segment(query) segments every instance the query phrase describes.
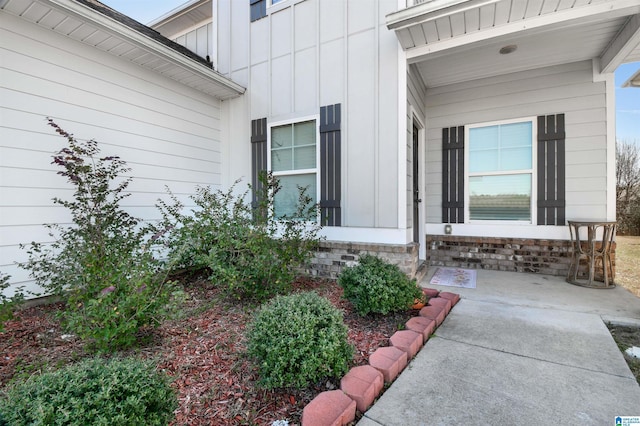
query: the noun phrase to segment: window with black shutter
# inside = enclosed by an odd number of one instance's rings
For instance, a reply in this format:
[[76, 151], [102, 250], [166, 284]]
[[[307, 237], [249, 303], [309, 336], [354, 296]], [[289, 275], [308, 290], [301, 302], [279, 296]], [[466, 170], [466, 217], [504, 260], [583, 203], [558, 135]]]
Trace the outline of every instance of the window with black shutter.
[[443, 128], [442, 137], [442, 223], [464, 223], [464, 126]]
[[252, 22], [261, 19], [267, 15], [266, 10], [267, 4], [267, 0], [249, 0], [250, 4], [250, 21]]
[[323, 226], [341, 226], [341, 132], [340, 128], [341, 122], [341, 104], [332, 105], [321, 107], [320, 114], [320, 180], [321, 178], [320, 194], [321, 222]]
[[565, 225], [565, 207], [566, 203], [565, 196], [565, 119], [564, 114], [553, 115], [541, 116], [537, 117], [538, 147], [537, 155], [538, 159], [537, 178], [538, 191], [537, 208], [537, 225]]

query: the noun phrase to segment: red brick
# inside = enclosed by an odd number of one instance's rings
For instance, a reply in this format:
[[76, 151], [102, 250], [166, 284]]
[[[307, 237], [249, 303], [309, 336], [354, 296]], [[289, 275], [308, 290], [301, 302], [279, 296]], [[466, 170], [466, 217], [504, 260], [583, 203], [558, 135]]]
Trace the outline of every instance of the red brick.
[[406, 326], [407, 329], [422, 334], [423, 338], [423, 342], [426, 343], [431, 335], [434, 331], [436, 327], [436, 323], [435, 320], [424, 317], [418, 316], [412, 318], [407, 321]]
[[343, 426], [355, 420], [356, 408], [356, 402], [340, 390], [333, 390], [320, 393], [310, 403], [306, 405], [303, 411], [301, 425], [304, 426]]
[[437, 327], [445, 320], [446, 312], [443, 306], [426, 306], [420, 310], [419, 315], [426, 318], [430, 319], [435, 320]]
[[369, 356], [369, 364], [381, 372], [383, 375], [385, 382], [392, 382], [397, 376], [406, 366], [408, 362], [408, 357], [406, 352], [392, 346], [387, 347], [381, 347]]
[[437, 298], [433, 298], [428, 300], [428, 305], [433, 306], [442, 306], [445, 310], [445, 315], [448, 315], [450, 311], [452, 306], [452, 302], [450, 300], [443, 298], [439, 297]]
[[384, 386], [384, 379], [382, 373], [370, 365], [365, 365], [352, 368], [341, 380], [341, 390], [356, 402], [357, 409], [361, 412], [365, 412], [379, 394]]
[[433, 298], [438, 297], [439, 293], [439, 291], [435, 289], [427, 288], [423, 288], [422, 291], [428, 298]]
[[391, 336], [390, 341], [393, 346], [406, 352], [408, 357], [408, 359], [412, 359], [417, 353], [423, 344], [423, 339], [422, 334], [409, 330], [402, 330], [396, 332]]
[[459, 301], [461, 297], [457, 294], [449, 292], [441, 292], [439, 295], [440, 298], [442, 298], [450, 300], [452, 304], [452, 307], [456, 305]]

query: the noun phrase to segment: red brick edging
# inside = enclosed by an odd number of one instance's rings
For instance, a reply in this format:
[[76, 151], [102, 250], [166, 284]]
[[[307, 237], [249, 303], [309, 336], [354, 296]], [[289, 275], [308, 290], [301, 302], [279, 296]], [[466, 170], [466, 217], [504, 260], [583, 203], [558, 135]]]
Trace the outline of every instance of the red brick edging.
[[318, 395], [304, 408], [301, 422], [302, 426], [342, 426], [354, 421], [357, 410], [364, 413], [381, 393], [385, 382], [390, 383], [395, 379], [428, 340], [430, 336], [442, 322], [451, 309], [460, 299], [458, 294], [447, 292], [439, 292], [433, 289], [423, 289], [423, 293], [430, 298], [427, 306], [421, 309], [419, 315], [410, 319], [406, 324], [406, 330], [399, 331], [389, 338], [391, 346], [378, 348], [369, 358], [369, 365], [353, 367], [341, 380], [341, 389], [323, 392]]

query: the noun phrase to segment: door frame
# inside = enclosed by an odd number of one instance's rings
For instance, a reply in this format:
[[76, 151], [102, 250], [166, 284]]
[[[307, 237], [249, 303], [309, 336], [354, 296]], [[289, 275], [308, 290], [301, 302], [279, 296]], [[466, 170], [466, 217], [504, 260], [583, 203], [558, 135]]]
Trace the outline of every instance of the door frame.
[[[416, 233], [418, 238], [419, 252], [419, 260], [426, 260], [425, 195], [425, 167], [426, 162], [425, 147], [425, 127], [424, 122], [416, 113], [415, 109], [411, 105], [410, 110], [411, 123], [410, 121], [412, 155], [411, 162], [413, 181], [418, 183], [418, 198], [422, 201], [417, 203], [417, 210], [412, 184], [411, 193], [412, 206], [411, 210], [413, 230], [412, 233], [412, 241], [415, 240]], [[414, 127], [418, 130], [417, 141], [414, 142]], [[413, 174], [416, 169], [414, 162], [417, 160], [417, 176]], [[417, 153], [414, 147], [414, 143], [417, 145]], [[416, 209], [418, 214], [417, 219], [415, 216]]]

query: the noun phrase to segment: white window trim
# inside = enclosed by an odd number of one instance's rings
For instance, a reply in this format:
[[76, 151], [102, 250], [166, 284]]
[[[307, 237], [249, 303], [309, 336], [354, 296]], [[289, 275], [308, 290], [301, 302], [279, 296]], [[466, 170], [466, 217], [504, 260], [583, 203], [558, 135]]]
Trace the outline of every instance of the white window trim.
[[[537, 226], [537, 131], [537, 116], [528, 117], [470, 124], [464, 126], [465, 131], [464, 140], [466, 141], [464, 151], [464, 212], [465, 224], [487, 224], [509, 226]], [[530, 202], [531, 218], [531, 222], [521, 221], [481, 220], [471, 220], [469, 202], [470, 198], [469, 183], [469, 165], [470, 129], [500, 125], [518, 123], [531, 122], [532, 126], [532, 137], [531, 198]], [[491, 175], [500, 175], [529, 173], [529, 169], [504, 172], [492, 172]]]
[[[319, 129], [320, 117], [319, 113], [307, 116], [298, 117], [291, 119], [283, 120], [269, 123], [267, 119], [267, 170], [271, 171], [274, 177], [281, 176], [289, 176], [315, 173], [316, 179], [316, 203], [320, 203], [321, 190], [320, 163], [320, 133]], [[301, 169], [273, 172], [271, 162], [271, 131], [273, 127], [276, 127], [304, 122], [308, 121], [315, 121], [316, 139], [316, 167], [308, 169]]]

